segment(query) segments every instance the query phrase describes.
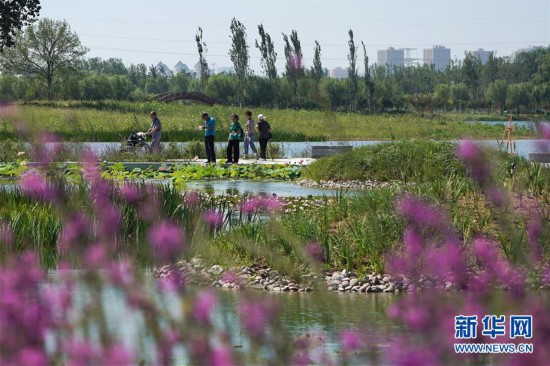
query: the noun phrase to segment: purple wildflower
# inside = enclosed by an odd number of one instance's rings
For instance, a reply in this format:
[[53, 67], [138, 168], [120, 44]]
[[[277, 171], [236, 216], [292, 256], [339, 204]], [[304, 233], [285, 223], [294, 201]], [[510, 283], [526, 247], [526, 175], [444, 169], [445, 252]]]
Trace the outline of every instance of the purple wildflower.
[[233, 359], [231, 351], [227, 346], [222, 344], [218, 346], [211, 351], [210, 360], [209, 364], [212, 366], [230, 366], [234, 365]]
[[43, 175], [37, 172], [29, 171], [22, 175], [20, 183], [21, 190], [26, 194], [31, 197], [38, 200], [48, 201], [52, 201], [55, 199], [56, 195], [54, 187], [47, 182]]
[[361, 334], [359, 332], [352, 330], [345, 330], [340, 333], [339, 337], [342, 348], [343, 353], [347, 353], [359, 350], [364, 345], [364, 341]]
[[261, 300], [252, 301], [244, 298], [239, 307], [239, 314], [243, 325], [247, 333], [253, 338], [262, 337], [267, 329], [276, 312], [276, 308], [272, 302]]
[[221, 212], [213, 210], [209, 210], [204, 213], [204, 219], [207, 224], [211, 227], [216, 229], [220, 229], [223, 223], [223, 215]]
[[66, 253], [69, 249], [71, 245], [80, 237], [86, 233], [86, 230], [89, 223], [84, 216], [80, 213], [75, 213], [66, 218], [63, 228], [61, 232], [58, 247], [60, 253]]
[[202, 291], [196, 297], [192, 308], [192, 312], [193, 316], [198, 323], [202, 324], [206, 324], [210, 322], [210, 317], [212, 309], [216, 306], [217, 299], [215, 295], [212, 291]]
[[183, 252], [183, 230], [176, 224], [169, 221], [168, 220], [149, 229], [148, 238], [157, 258], [163, 261], [173, 261]]
[[312, 260], [316, 262], [322, 262], [323, 260], [323, 251], [320, 245], [315, 241], [313, 241], [308, 244], [305, 248], [305, 252], [308, 257]]
[[474, 142], [466, 140], [460, 142], [457, 148], [457, 154], [462, 161], [464, 162], [472, 177], [475, 180], [482, 186], [488, 182], [492, 172], [490, 165], [483, 155], [481, 150]]
[[193, 208], [197, 206], [200, 201], [200, 193], [196, 191], [188, 191], [184, 196], [184, 200], [187, 205]]
[[129, 203], [135, 203], [139, 201], [141, 197], [140, 191], [138, 187], [134, 184], [130, 183], [124, 183], [120, 189], [121, 194], [122, 198], [128, 202]]

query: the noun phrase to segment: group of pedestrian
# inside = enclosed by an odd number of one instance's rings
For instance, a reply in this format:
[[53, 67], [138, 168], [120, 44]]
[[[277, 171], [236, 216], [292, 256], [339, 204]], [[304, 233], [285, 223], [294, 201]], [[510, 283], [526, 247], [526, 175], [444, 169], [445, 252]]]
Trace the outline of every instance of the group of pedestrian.
[[[229, 128], [228, 143], [226, 151], [227, 157], [227, 163], [238, 163], [240, 152], [240, 141], [244, 138], [244, 155], [245, 159], [250, 159], [249, 150], [251, 150], [256, 159], [266, 160], [266, 153], [268, 141], [272, 138], [271, 127], [263, 114], [259, 114], [257, 125], [253, 120], [251, 111], [247, 110], [245, 114], [247, 120], [244, 127], [240, 124], [238, 115], [234, 113], [230, 116], [231, 122]], [[204, 131], [205, 148], [207, 157], [207, 163], [216, 163], [215, 149], [214, 145], [216, 130], [216, 120], [206, 112], [202, 112], [201, 117], [205, 124], [198, 127]], [[156, 112], [152, 111], [150, 115], [152, 122], [151, 126], [147, 132], [152, 138], [151, 150], [160, 154], [162, 149], [160, 142], [162, 126]], [[260, 151], [259, 155], [254, 142], [257, 131], [260, 147]]]
[[[257, 159], [266, 160], [267, 141], [271, 138], [271, 127], [267, 121], [267, 118], [262, 114], [258, 114], [258, 124], [256, 125], [252, 117], [252, 112], [248, 110], [244, 113], [247, 119], [244, 128], [239, 121], [239, 116], [234, 113], [230, 116], [231, 120], [229, 128], [228, 143], [226, 151], [227, 163], [238, 163], [240, 155], [240, 141], [244, 138], [244, 149], [245, 159], [250, 158], [249, 149], [254, 153]], [[214, 144], [216, 125], [216, 120], [206, 112], [202, 112], [201, 117], [204, 121], [204, 125], [198, 127], [205, 131], [205, 147], [207, 158], [207, 163], [216, 163]], [[260, 153], [258, 154], [257, 149], [254, 143], [256, 132], [258, 133], [258, 139], [260, 146]]]

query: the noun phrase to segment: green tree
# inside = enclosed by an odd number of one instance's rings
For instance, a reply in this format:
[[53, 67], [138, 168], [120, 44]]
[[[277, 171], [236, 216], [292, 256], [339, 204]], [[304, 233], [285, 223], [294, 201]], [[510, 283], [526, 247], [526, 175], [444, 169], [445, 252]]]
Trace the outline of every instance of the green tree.
[[499, 76], [499, 64], [501, 61], [496, 56], [495, 58], [494, 52], [490, 52], [487, 62], [482, 68], [482, 75], [483, 86], [487, 86], [497, 80]]
[[79, 84], [81, 92], [81, 97], [85, 100], [97, 101], [107, 99], [111, 97], [111, 85], [107, 76], [94, 74], [85, 78], [81, 80]]
[[470, 94], [471, 100], [477, 100], [479, 96], [479, 80], [481, 67], [481, 63], [479, 59], [474, 56], [471, 52], [467, 52], [464, 60], [462, 66], [461, 73], [462, 79], [466, 86]]
[[351, 111], [355, 111], [357, 107], [358, 78], [357, 67], [356, 69], [357, 53], [356, 55], [357, 49], [355, 45], [353, 37], [353, 31], [350, 29], [348, 33], [350, 38], [348, 42], [349, 50], [348, 59], [349, 63], [348, 72], [348, 84], [349, 104], [349, 108]]
[[451, 97], [455, 110], [459, 110], [463, 113], [470, 99], [470, 98], [467, 86], [463, 83], [459, 83], [451, 85]]
[[229, 54], [234, 66], [235, 71], [238, 81], [238, 89], [237, 93], [239, 106], [242, 106], [242, 93], [245, 81], [249, 73], [249, 59], [248, 46], [246, 40], [246, 27], [239, 21], [234, 18], [233, 17], [230, 28], [231, 32], [232, 45]]
[[321, 90], [326, 98], [330, 103], [332, 109], [335, 110], [346, 107], [347, 98], [345, 98], [347, 87], [345, 81], [331, 78], [324, 78], [321, 82]]
[[277, 74], [276, 63], [277, 57], [277, 53], [275, 52], [274, 45], [270, 36], [264, 29], [263, 24], [258, 25], [258, 29], [260, 37], [260, 43], [257, 39], [255, 42], [255, 46], [259, 49], [261, 56], [261, 65], [269, 81], [269, 87], [270, 93], [262, 93], [265, 94], [271, 94], [267, 96], [271, 98], [272, 101], [276, 95]]
[[138, 88], [144, 91], [147, 78], [147, 68], [145, 64], [140, 63], [136, 65], [132, 64], [128, 70], [128, 76], [133, 85]]
[[209, 71], [208, 64], [204, 55], [207, 51], [206, 44], [203, 40], [203, 32], [201, 27], [199, 27], [195, 38], [197, 45], [199, 56], [199, 67], [200, 69], [199, 76], [201, 88], [201, 92], [204, 93], [205, 91], [209, 76]]
[[311, 70], [311, 74], [314, 80], [319, 84], [320, 80], [324, 77], [324, 71], [322, 67], [321, 58], [321, 47], [318, 41], [316, 39], [315, 43], [314, 54], [313, 65]]
[[10, 47], [14, 45], [14, 38], [16, 37], [16, 33], [22, 29], [25, 26], [29, 25], [37, 19], [41, 8], [39, 0], [13, 0], [9, 1], [2, 1], [0, 8], [0, 53], [6, 47]]
[[[169, 90], [173, 92], [187, 92], [189, 88], [190, 81], [190, 77], [186, 74], [182, 72], [180, 72], [175, 75], [168, 80], [169, 86]], [[202, 92], [204, 93], [206, 90]]]
[[260, 37], [260, 44], [256, 39], [255, 46], [259, 49], [261, 56], [261, 64], [268, 79], [271, 84], [276, 80], [277, 76], [276, 62], [277, 58], [277, 54], [274, 49], [274, 45], [270, 36], [264, 29], [263, 24], [258, 25], [258, 29]]
[[292, 88], [292, 94], [293, 102], [296, 102], [298, 80], [304, 76], [303, 55], [300, 42], [296, 31], [292, 29], [290, 37], [283, 33], [284, 49], [286, 64], [285, 68], [286, 72], [286, 76], [290, 83]]
[[451, 97], [451, 87], [447, 84], [438, 84], [435, 88], [435, 90], [433, 100], [434, 106], [441, 109], [445, 111], [447, 106], [450, 101]]
[[206, 90], [208, 95], [221, 101], [228, 104], [233, 104], [238, 97], [238, 87], [234, 76], [225, 74], [220, 74], [216, 75], [213, 75], [210, 79]]
[[371, 71], [369, 65], [369, 59], [367, 55], [365, 43], [362, 41], [362, 45], [364, 57], [364, 89], [366, 96], [368, 110], [372, 112], [372, 102], [374, 91], [374, 84], [372, 78]]
[[522, 105], [527, 109], [532, 102], [533, 98], [532, 93], [528, 84], [529, 83], [518, 83], [509, 85], [507, 96], [507, 104], [516, 108], [516, 113], [520, 114]]
[[486, 92], [486, 96], [487, 100], [498, 108], [501, 115], [505, 108], [506, 104], [508, 88], [508, 82], [502, 79], [498, 79], [493, 82], [489, 84]]
[[25, 32], [17, 35], [15, 45], [4, 50], [0, 57], [0, 63], [6, 71], [16, 74], [34, 77], [45, 83], [48, 98], [53, 98], [53, 86], [56, 81], [61, 80], [60, 76], [69, 77], [75, 74], [77, 66], [87, 49], [81, 45], [78, 35], [72, 32], [69, 25], [66, 21], [57, 21], [45, 18], [41, 20], [36, 24], [27, 28]]

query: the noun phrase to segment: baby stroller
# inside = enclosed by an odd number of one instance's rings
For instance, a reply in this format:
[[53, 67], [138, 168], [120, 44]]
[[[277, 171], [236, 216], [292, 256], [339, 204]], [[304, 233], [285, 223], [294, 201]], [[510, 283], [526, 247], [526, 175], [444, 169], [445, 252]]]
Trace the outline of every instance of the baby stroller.
[[125, 147], [126, 151], [135, 152], [151, 153], [151, 146], [147, 143], [146, 138], [146, 133], [142, 132], [136, 132], [131, 134], [128, 138], [125, 139], [126, 146]]

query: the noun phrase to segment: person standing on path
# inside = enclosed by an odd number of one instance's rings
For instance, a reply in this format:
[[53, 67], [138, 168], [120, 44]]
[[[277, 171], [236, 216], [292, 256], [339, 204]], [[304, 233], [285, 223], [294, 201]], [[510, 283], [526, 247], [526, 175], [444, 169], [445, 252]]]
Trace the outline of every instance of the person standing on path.
[[248, 154], [249, 150], [249, 147], [256, 156], [254, 157], [258, 158], [259, 156], [256, 147], [254, 143], [255, 129], [255, 124], [252, 118], [252, 112], [248, 110], [244, 113], [247, 119], [245, 130], [244, 149], [245, 159], [249, 158]]
[[229, 131], [227, 151], [227, 163], [233, 163], [237, 164], [239, 160], [239, 151], [240, 147], [239, 145], [241, 137], [243, 133], [242, 127], [239, 122], [239, 116], [235, 113], [231, 115], [232, 122]]
[[161, 136], [161, 130], [162, 128], [160, 120], [159, 120], [155, 111], [150, 111], [150, 115], [152, 122], [151, 126], [146, 133], [152, 135], [151, 151], [160, 154], [162, 149], [160, 142]]
[[214, 144], [215, 134], [216, 122], [214, 118], [209, 116], [207, 112], [202, 112], [201, 117], [205, 122], [205, 126], [200, 126], [199, 128], [203, 129], [205, 133], [205, 147], [207, 158], [207, 163], [211, 163], [215, 164], [216, 160]]
[[266, 117], [262, 114], [258, 114], [258, 123], [256, 127], [258, 134], [258, 138], [260, 145], [260, 158], [266, 161], [266, 152], [268, 140], [270, 139], [271, 133], [271, 128]]

